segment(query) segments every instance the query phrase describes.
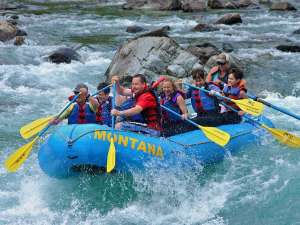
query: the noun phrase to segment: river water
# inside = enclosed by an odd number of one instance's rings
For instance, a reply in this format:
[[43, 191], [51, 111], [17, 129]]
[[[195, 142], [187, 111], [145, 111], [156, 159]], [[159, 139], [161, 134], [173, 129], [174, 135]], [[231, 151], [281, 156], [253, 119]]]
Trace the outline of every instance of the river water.
[[[264, 95], [267, 101], [299, 114], [300, 108], [300, 53], [284, 53], [275, 49], [275, 45], [287, 43], [299, 43], [300, 36], [290, 34], [300, 27], [300, 12], [271, 12], [264, 8], [257, 10], [239, 10], [243, 20], [243, 24], [230, 26], [220, 25], [221, 30], [207, 33], [193, 33], [189, 30], [199, 22], [211, 23], [227, 11], [216, 11], [201, 13], [166, 12], [146, 11], [122, 11], [120, 6], [72, 3], [66, 2], [62, 5], [57, 1], [35, 1], [24, 0], [23, 3], [31, 5], [29, 9], [16, 12], [20, 17], [20, 27], [27, 31], [26, 44], [17, 48], [10, 42], [0, 44], [0, 159], [1, 165], [9, 154], [25, 143], [19, 135], [19, 127], [38, 118], [57, 113], [67, 102], [67, 97], [78, 82], [85, 81], [94, 93], [97, 82], [105, 79], [103, 75], [119, 45], [127, 39], [134, 36], [125, 32], [127, 25], [139, 25], [151, 29], [167, 25], [171, 27], [170, 35], [184, 46], [190, 43], [210, 42], [221, 48], [223, 42], [232, 44], [236, 56], [244, 61], [250, 92]], [[50, 178], [40, 170], [37, 160], [37, 147], [34, 148], [31, 155], [17, 173], [8, 174], [2, 165], [0, 171], [0, 224], [169, 224], [213, 225], [226, 224], [283, 224], [300, 224], [300, 172], [300, 152], [279, 144], [271, 136], [267, 136], [260, 145], [248, 147], [238, 154], [228, 157], [222, 162], [215, 165], [184, 171], [173, 168], [161, 171], [154, 168], [144, 172], [134, 171], [130, 174], [122, 174], [95, 176], [84, 175], [79, 177], [62, 180]], [[53, 50], [63, 46], [73, 46], [80, 44], [88, 44], [93, 48], [83, 47], [79, 51], [85, 62], [75, 62], [57, 65], [43, 61], [43, 57]], [[271, 109], [266, 109], [265, 114], [279, 127], [300, 136], [300, 122]], [[300, 3], [294, 3], [300, 10]], [[7, 18], [3, 14], [0, 19]]]

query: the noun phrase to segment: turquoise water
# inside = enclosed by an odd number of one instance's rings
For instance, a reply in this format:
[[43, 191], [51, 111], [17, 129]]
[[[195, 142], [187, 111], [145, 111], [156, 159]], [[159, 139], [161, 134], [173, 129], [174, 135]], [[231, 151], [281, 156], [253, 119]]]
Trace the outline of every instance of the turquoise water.
[[[117, 6], [95, 7], [95, 3], [74, 7], [73, 3], [64, 3], [63, 9], [61, 5], [39, 3], [19, 13], [22, 28], [27, 31], [26, 45], [17, 48], [11, 43], [0, 43], [0, 159], [1, 165], [9, 154], [25, 143], [18, 134], [21, 126], [35, 119], [57, 113], [67, 102], [67, 97], [77, 82], [85, 81], [94, 93], [97, 82], [104, 79], [103, 75], [119, 45], [126, 39], [135, 36], [125, 32], [127, 26], [135, 24], [152, 29], [167, 25], [171, 27], [170, 35], [183, 45], [209, 41], [221, 47], [223, 42], [230, 42], [235, 49], [233, 53], [244, 61], [250, 91], [266, 95], [266, 100], [299, 114], [300, 106], [299, 53], [281, 53], [273, 47], [289, 41], [299, 43], [299, 36], [291, 35], [292, 31], [300, 28], [300, 13], [274, 13], [265, 9], [250, 11], [240, 11], [244, 22], [240, 25], [228, 26], [222, 25], [220, 31], [209, 33], [196, 33], [188, 31], [199, 22], [213, 22], [225, 11], [216, 11], [212, 13], [185, 14], [178, 12], [123, 11]], [[240, 153], [226, 158], [222, 163], [185, 171], [175, 168], [164, 170], [152, 168], [145, 172], [133, 171], [129, 174], [119, 174], [96, 176], [83, 175], [82, 177], [59, 180], [47, 177], [40, 169], [37, 162], [37, 147], [34, 148], [31, 155], [17, 173], [9, 174], [0, 166], [0, 224], [163, 224], [211, 224], [300, 224], [300, 216], [298, 212], [300, 205], [299, 177], [300, 152], [279, 144], [270, 136], [266, 136], [260, 145], [253, 147], [247, 147]], [[71, 46], [79, 43], [89, 43], [95, 50], [83, 46], [78, 52], [84, 57], [84, 63], [76, 62], [69, 64], [54, 65], [43, 61], [42, 57], [60, 46]], [[274, 123], [278, 127], [300, 135], [300, 122], [270, 109], [266, 109], [265, 113]]]

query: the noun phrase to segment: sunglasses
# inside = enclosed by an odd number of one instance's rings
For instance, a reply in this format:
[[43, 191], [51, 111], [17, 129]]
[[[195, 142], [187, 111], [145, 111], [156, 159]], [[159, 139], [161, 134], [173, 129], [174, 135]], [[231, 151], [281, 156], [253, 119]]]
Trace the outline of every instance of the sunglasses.
[[225, 65], [226, 63], [227, 62], [222, 63], [224, 62], [217, 62], [218, 65]]
[[74, 94], [77, 95], [81, 92], [75, 91], [74, 90]]

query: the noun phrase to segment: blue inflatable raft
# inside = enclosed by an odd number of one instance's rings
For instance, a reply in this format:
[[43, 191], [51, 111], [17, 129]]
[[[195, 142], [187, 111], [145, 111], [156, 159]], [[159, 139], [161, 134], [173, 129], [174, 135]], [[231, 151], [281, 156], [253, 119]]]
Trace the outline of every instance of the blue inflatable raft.
[[[266, 134], [264, 130], [247, 121], [240, 124], [219, 126], [219, 128], [231, 134], [231, 140], [224, 148], [208, 140], [200, 130], [196, 130], [166, 138], [151, 137], [128, 131], [121, 131], [115, 130], [114, 134], [114, 138], [116, 149], [116, 164], [115, 171], [125, 172], [138, 169], [142, 170], [148, 167], [168, 167], [179, 166], [183, 168], [186, 166], [191, 166], [192, 162], [205, 164], [217, 162], [223, 159], [228, 152], [234, 153], [242, 149], [251, 144], [257, 143]], [[65, 125], [58, 127], [40, 147], [38, 157], [40, 166], [43, 171], [50, 176], [60, 178], [79, 174], [83, 171], [92, 171], [94, 172], [105, 171], [106, 165], [107, 155], [109, 148], [109, 141], [112, 135], [110, 127], [93, 124], [86, 124], [84, 125]], [[269, 126], [273, 127], [272, 123], [264, 117], [260, 117], [258, 120]]]

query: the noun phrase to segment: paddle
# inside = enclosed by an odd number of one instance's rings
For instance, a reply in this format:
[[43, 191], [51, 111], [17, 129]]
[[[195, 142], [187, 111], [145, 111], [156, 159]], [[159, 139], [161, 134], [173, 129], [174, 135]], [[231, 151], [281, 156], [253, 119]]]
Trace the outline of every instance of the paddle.
[[[107, 157], [107, 173], [109, 173], [113, 170], [115, 166], [116, 156], [116, 151], [114, 141], [114, 134], [115, 116], [112, 116], [111, 136], [109, 149]], [[112, 109], [116, 108], [115, 107], [116, 88], [116, 83], [114, 81], [113, 88], [113, 92], [112, 105]]]
[[[292, 148], [300, 148], [300, 138], [284, 130], [277, 129], [268, 127], [267, 125], [263, 124], [260, 122], [253, 119], [246, 115], [243, 115], [246, 119], [251, 121], [259, 125], [273, 135], [280, 143], [285, 144]], [[226, 107], [235, 112], [237, 112], [239, 111], [230, 106], [223, 102], [220, 104], [222, 104]]]
[[300, 116], [287, 110], [283, 108], [281, 108], [270, 103], [262, 99], [255, 96], [248, 95], [246, 95], [250, 98], [262, 103], [267, 106], [274, 109], [279, 111], [285, 114], [295, 118], [296, 119], [300, 120]]
[[22, 137], [22, 138], [26, 139], [30, 138], [35, 135], [46, 127], [50, 121], [55, 117], [53, 116], [48, 116], [50, 117], [46, 117], [38, 119], [24, 126], [20, 129], [20, 134]]
[[[262, 103], [249, 99], [241, 99], [237, 100], [226, 97], [219, 94], [215, 94], [216, 97], [227, 100], [234, 103], [242, 110], [250, 114], [256, 116], [260, 116], [258, 115], [262, 114], [264, 107]], [[186, 85], [195, 89], [196, 89], [209, 93], [211, 92], [203, 88], [197, 87], [193, 85], [186, 83], [183, 84]]]
[[[33, 146], [39, 138], [43, 136], [46, 131], [50, 128], [51, 124], [49, 124], [50, 119], [47, 123], [45, 123], [46, 119], [47, 118], [41, 118], [43, 119], [39, 119], [39, 122], [43, 120], [46, 125], [46, 127], [44, 125], [40, 125], [38, 128], [34, 126], [33, 125], [33, 129], [27, 129], [29, 130], [25, 133], [25, 137], [28, 137], [29, 135], [34, 133], [34, 131], [39, 130], [41, 126], [44, 126], [44, 127], [34, 139], [28, 143], [24, 145], [18, 149], [7, 158], [4, 164], [6, 169], [10, 172], [14, 172], [18, 170], [18, 169], [24, 162], [28, 157], [31, 151]], [[58, 118], [63, 114], [65, 110], [67, 110], [72, 103], [79, 97], [80, 93], [74, 97], [72, 101], [67, 104], [64, 108], [56, 117], [57, 118]]]
[[[197, 127], [202, 130], [202, 131], [206, 137], [215, 143], [221, 146], [224, 146], [229, 142], [230, 138], [230, 134], [219, 129], [215, 127], [208, 127], [202, 126], [189, 119], [186, 120], [186, 121]], [[179, 117], [181, 117], [181, 115], [166, 107], [167, 106], [160, 105], [162, 108]]]
[[[55, 116], [51, 116], [43, 118], [38, 119], [24, 126], [20, 129], [20, 133], [22, 137], [22, 138], [27, 139], [32, 137], [37, 134], [45, 128], [48, 124], [54, 117], [59, 118], [59, 117], [62, 113], [58, 114], [60, 115]], [[78, 95], [75, 95], [75, 96], [65, 107], [62, 111], [63, 112], [73, 103], [75, 102], [78, 97], [75, 97]], [[102, 91], [103, 91], [111, 86], [112, 85], [109, 85], [105, 87], [98, 91], [94, 94], [91, 96], [95, 96], [97, 95]]]

